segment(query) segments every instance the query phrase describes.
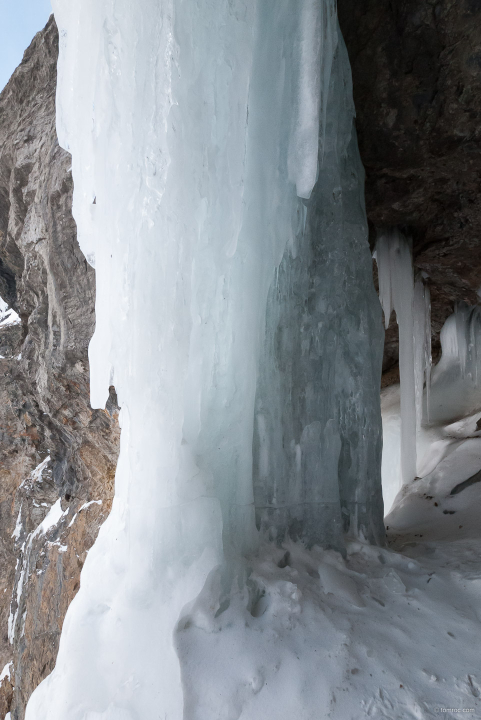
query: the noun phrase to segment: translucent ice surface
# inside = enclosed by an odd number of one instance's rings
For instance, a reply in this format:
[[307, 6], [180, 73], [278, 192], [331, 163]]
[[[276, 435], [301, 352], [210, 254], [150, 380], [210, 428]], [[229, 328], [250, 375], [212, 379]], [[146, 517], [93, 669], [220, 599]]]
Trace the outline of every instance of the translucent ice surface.
[[104, 406], [110, 385], [115, 385], [121, 408], [122, 437], [113, 509], [84, 565], [80, 589], [65, 619], [56, 669], [31, 697], [27, 720], [181, 720], [183, 709], [181, 674], [173, 638], [177, 624], [219, 567], [218, 610], [228, 606], [230, 587], [243, 585], [250, 571], [241, 559], [257, 551], [260, 530], [277, 542], [289, 536], [343, 549], [342, 529], [369, 539], [382, 539], [379, 387], [382, 344], [381, 310], [373, 289], [363, 199], [363, 172], [354, 135], [352, 92], [347, 55], [339, 33], [333, 0], [252, 0], [136, 0], [54, 0], [60, 35], [58, 139], [73, 154], [74, 206], [80, 245], [97, 274], [96, 329], [90, 348], [92, 405]]
[[380, 232], [376, 245], [376, 254], [379, 276], [380, 298], [384, 313], [386, 328], [389, 324], [391, 309], [395, 310], [399, 331], [399, 364], [401, 395], [401, 470], [404, 483], [412, 481], [416, 475], [416, 398], [414, 332], [414, 286], [412, 256], [409, 242], [396, 228]]

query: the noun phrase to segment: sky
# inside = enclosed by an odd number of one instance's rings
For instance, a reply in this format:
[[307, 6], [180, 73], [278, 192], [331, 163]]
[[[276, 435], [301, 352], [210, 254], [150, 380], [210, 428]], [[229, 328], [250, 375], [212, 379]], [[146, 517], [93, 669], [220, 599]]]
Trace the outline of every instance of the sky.
[[35, 34], [45, 26], [51, 12], [50, 0], [0, 0], [0, 91], [4, 88], [11, 75], [22, 59], [23, 53], [29, 45]]

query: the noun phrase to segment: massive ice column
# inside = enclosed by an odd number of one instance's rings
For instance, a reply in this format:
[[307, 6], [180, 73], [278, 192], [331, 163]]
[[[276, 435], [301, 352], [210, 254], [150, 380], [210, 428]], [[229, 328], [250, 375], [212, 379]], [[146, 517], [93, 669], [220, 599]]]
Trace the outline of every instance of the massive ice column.
[[255, 501], [261, 527], [281, 540], [287, 531], [309, 543], [319, 542], [342, 547], [341, 524], [374, 539], [381, 536], [379, 383], [382, 333], [378, 305], [372, 286], [362, 194], [363, 174], [356, 148], [348, 61], [338, 34], [334, 0], [136, 0], [54, 0], [61, 41], [58, 98], [59, 141], [73, 153], [74, 209], [80, 244], [97, 275], [96, 331], [90, 347], [92, 405], [102, 407], [114, 383], [121, 407], [122, 438], [113, 509], [86, 561], [79, 592], [66, 617], [55, 671], [30, 699], [27, 720], [121, 720], [182, 718], [182, 687], [172, 634], [183, 607], [198, 595], [212, 569], [222, 563], [231, 579], [243, 556], [256, 550]]

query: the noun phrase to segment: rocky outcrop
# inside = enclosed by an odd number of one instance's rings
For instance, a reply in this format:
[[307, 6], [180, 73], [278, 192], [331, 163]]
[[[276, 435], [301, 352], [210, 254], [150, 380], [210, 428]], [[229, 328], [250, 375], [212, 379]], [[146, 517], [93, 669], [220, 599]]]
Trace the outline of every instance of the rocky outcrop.
[[54, 666], [64, 615], [79, 586], [80, 570], [111, 505], [119, 439], [115, 391], [112, 387], [106, 410], [92, 410], [89, 404], [88, 344], [94, 329], [95, 276], [78, 247], [75, 224], [71, 214], [72, 198], [71, 157], [58, 146], [55, 128], [55, 103], [58, 33], [52, 17], [43, 32], [37, 34], [0, 97], [0, 295], [20, 316], [21, 324], [0, 329], [0, 564], [0, 668], [7, 665], [0, 686], [0, 719], [10, 710], [12, 720], [22, 720], [29, 695]]
[[[351, 60], [360, 150], [366, 170], [366, 205], [371, 228], [394, 225], [403, 226], [412, 235], [414, 262], [417, 270], [424, 273], [431, 290], [434, 352], [439, 351], [439, 330], [457, 302], [477, 303], [481, 277], [481, 199], [479, 191], [481, 173], [481, 1], [475, 0], [338, 0], [339, 18]], [[398, 358], [397, 327], [393, 324], [386, 336], [384, 371], [393, 370]]]

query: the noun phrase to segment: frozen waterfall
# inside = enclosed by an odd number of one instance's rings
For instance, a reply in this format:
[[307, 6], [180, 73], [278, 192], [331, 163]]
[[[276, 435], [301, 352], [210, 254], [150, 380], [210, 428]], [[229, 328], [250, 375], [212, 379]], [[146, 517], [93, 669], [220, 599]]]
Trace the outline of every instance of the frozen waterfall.
[[[96, 329], [90, 348], [92, 406], [103, 407], [114, 384], [121, 408], [121, 444], [113, 509], [84, 565], [80, 590], [66, 616], [55, 670], [32, 695], [26, 720], [181, 720], [183, 709], [181, 671], [172, 634], [186, 609], [215, 585], [209, 604], [220, 613], [229, 603], [230, 588], [248, 582], [249, 562], [260, 542], [296, 540], [344, 550], [343, 532], [375, 541], [383, 538], [380, 478], [381, 426], [379, 391], [383, 337], [379, 303], [374, 290], [363, 197], [363, 170], [357, 150], [349, 63], [337, 22], [335, 0], [220, 0], [216, 4], [205, 0], [53, 0], [60, 41], [57, 123], [60, 143], [73, 154], [74, 212], [82, 251], [97, 271]], [[218, 567], [222, 569], [219, 587], [210, 581]]]

